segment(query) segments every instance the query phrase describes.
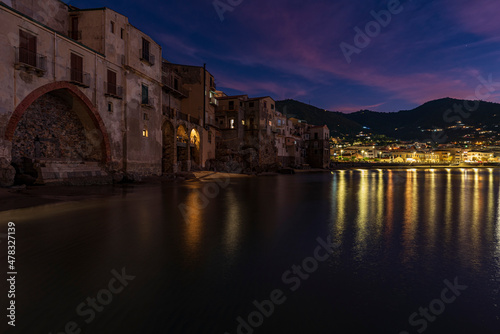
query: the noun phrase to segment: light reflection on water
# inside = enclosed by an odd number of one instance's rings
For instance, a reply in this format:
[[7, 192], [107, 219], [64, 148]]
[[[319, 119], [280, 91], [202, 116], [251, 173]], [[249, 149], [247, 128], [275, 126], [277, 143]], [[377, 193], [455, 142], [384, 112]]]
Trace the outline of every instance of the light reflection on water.
[[[125, 267], [138, 277], [86, 331], [94, 333], [225, 333], [235, 333], [237, 316], [244, 317], [254, 310], [252, 301], [268, 298], [271, 291], [278, 288], [286, 292], [287, 301], [256, 333], [278, 333], [335, 332], [339, 328], [350, 328], [352, 332], [389, 333], [407, 329], [409, 315], [439, 296], [443, 280], [457, 277], [470, 287], [440, 321], [432, 324], [427, 333], [453, 333], [473, 329], [485, 334], [499, 328], [498, 317], [500, 270], [500, 174], [497, 170], [477, 169], [414, 169], [410, 170], [366, 170], [338, 171], [333, 174], [285, 176], [234, 180], [215, 197], [206, 199], [202, 195], [207, 183], [197, 182], [133, 188], [116, 197], [0, 213], [0, 228], [9, 220], [17, 221], [22, 238], [19, 244], [20, 268], [20, 305], [49, 305], [46, 309], [59, 315], [57, 321], [42, 308], [20, 308], [19, 316], [25, 319], [35, 319], [40, 332], [56, 332], [67, 321], [75, 318], [74, 307], [101, 288], [111, 269]], [[283, 272], [312, 254], [318, 237], [326, 238], [329, 234], [342, 246], [293, 294], [281, 280]], [[20, 330], [31, 332], [27, 320]]]

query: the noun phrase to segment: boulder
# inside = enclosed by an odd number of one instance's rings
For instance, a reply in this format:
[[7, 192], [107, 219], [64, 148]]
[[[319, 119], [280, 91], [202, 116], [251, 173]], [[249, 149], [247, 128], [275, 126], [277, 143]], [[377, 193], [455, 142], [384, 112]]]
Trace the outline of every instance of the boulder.
[[0, 158], [0, 187], [10, 187], [14, 184], [16, 172], [15, 168], [10, 164], [8, 160], [4, 158]]

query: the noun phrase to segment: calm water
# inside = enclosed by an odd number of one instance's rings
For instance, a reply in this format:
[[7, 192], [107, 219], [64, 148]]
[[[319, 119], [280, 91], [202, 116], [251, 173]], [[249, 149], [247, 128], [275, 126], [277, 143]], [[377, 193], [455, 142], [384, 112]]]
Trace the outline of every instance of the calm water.
[[[204, 182], [195, 182], [117, 189], [117, 196], [77, 203], [68, 203], [0, 213], [0, 232], [5, 234], [8, 220], [16, 222], [17, 254], [16, 329], [8, 329], [3, 313], [0, 333], [64, 333], [68, 322], [74, 322], [85, 333], [238, 333], [238, 316], [258, 327], [239, 328], [241, 333], [419, 333], [500, 333], [500, 170], [372, 171], [348, 171], [332, 174], [287, 176], [231, 180], [229, 185]], [[260, 316], [253, 302], [268, 300], [273, 291], [278, 301], [269, 317]], [[121, 271], [131, 276], [119, 293], [109, 292], [114, 270]], [[319, 247], [318, 238], [331, 239], [339, 244], [330, 256]], [[2, 238], [0, 259], [3, 276], [6, 271], [6, 241]], [[6, 310], [6, 284], [1, 279], [1, 309]], [[91, 311], [87, 298], [97, 298], [99, 311]], [[319, 263], [311, 258], [317, 249], [324, 261]], [[445, 282], [459, 285], [454, 294]], [[199, 194], [204, 192], [213, 198], [206, 200]], [[431, 310], [419, 315], [419, 307]], [[294, 274], [293, 265], [302, 266]], [[113, 280], [115, 290], [122, 285]]]

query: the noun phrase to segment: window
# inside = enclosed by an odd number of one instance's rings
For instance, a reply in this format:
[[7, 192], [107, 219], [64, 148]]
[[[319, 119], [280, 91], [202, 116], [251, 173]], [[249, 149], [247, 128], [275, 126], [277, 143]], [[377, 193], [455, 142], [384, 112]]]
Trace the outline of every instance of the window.
[[234, 101], [229, 101], [229, 110], [233, 110], [234, 108]]
[[69, 35], [70, 38], [74, 40], [80, 40], [79, 27], [79, 18], [75, 16], [71, 17], [71, 29]]
[[117, 78], [116, 72], [112, 71], [108, 69], [107, 72], [107, 93], [111, 95], [117, 95], [116, 76]]
[[121, 39], [124, 39], [124, 30], [122, 27], [120, 35]]
[[148, 134], [148, 129], [145, 127], [143, 130], [143, 137], [148, 137], [149, 133]]
[[210, 131], [208, 131], [208, 143], [211, 143], [212, 141], [212, 132]]
[[145, 61], [150, 61], [150, 42], [147, 40], [143, 38], [142, 41], [142, 59], [147, 60]]
[[142, 98], [141, 103], [144, 105], [148, 105], [149, 99], [149, 95], [148, 86], [142, 84]]
[[71, 53], [71, 81], [80, 82], [78, 83], [83, 83], [83, 58], [73, 53]]
[[242, 125], [245, 125], [245, 120], [242, 120]]
[[317, 141], [318, 137], [318, 133], [314, 133], [314, 139], [316, 139]]
[[235, 119], [231, 118], [233, 119], [230, 119], [230, 128], [233, 129], [235, 128]]
[[249, 105], [250, 108], [253, 108], [254, 106], [254, 102], [250, 102]]
[[143, 116], [143, 120], [149, 120], [149, 115], [146, 113], [144, 113]]
[[274, 110], [275, 106], [274, 104], [271, 104], [271, 109]]
[[115, 31], [115, 24], [112, 20], [110, 26], [111, 30], [111, 34], [112, 32], [114, 35]]
[[108, 112], [113, 112], [113, 104], [110, 102], [108, 102]]
[[264, 108], [267, 108], [267, 101], [264, 101]]
[[20, 37], [19, 44], [19, 62], [36, 67], [37, 40], [36, 36], [33, 35], [25, 31], [21, 30], [19, 32]]

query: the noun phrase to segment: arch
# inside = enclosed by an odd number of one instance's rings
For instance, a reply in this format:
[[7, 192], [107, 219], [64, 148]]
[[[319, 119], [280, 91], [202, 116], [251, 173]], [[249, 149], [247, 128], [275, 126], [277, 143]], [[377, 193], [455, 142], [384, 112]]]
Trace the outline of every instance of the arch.
[[190, 133], [191, 156], [192, 163], [196, 166], [200, 166], [200, 135], [198, 131], [194, 128], [193, 128]]
[[110, 143], [108, 134], [105, 127], [104, 123], [97, 110], [92, 103], [89, 98], [74, 85], [68, 82], [53, 82], [55, 83], [50, 83], [36, 89], [32, 92], [17, 106], [8, 122], [4, 139], [12, 142], [17, 125], [30, 105], [31, 105], [40, 97], [52, 91], [64, 89], [68, 91], [73, 97], [77, 99], [85, 105], [88, 115], [92, 121], [95, 128], [99, 130], [103, 139], [101, 144], [103, 153], [103, 163], [109, 163], [111, 160]]
[[177, 128], [177, 141], [179, 142], [188, 143], [189, 141], [189, 137], [187, 127], [182, 124], [180, 124]]

